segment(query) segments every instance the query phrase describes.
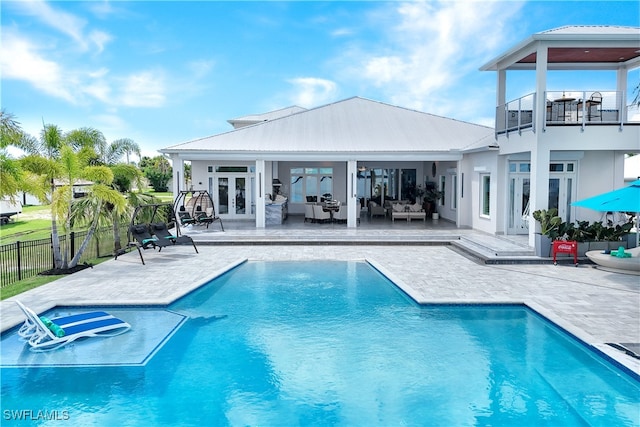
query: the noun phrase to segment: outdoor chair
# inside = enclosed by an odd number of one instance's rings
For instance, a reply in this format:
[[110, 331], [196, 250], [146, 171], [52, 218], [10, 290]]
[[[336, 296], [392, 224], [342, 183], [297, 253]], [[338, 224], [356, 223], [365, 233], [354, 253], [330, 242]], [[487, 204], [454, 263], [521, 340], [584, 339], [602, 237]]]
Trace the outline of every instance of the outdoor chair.
[[196, 223], [196, 219], [194, 218], [186, 211], [184, 206], [181, 206], [178, 215], [180, 222], [183, 226], [192, 225]]
[[312, 205], [313, 209], [314, 218], [316, 222], [323, 222], [328, 221], [331, 219], [331, 215], [329, 211], [324, 211], [322, 205], [314, 204], [316, 205]]
[[221, 230], [224, 231], [224, 229], [221, 218], [216, 216], [215, 215], [213, 208], [207, 208], [207, 212], [203, 211], [202, 210], [201, 206], [196, 206], [196, 209], [194, 213], [194, 218], [197, 224], [205, 224], [207, 229], [211, 223], [218, 221], [220, 224]]
[[[158, 248], [160, 252], [163, 247], [172, 245], [173, 243], [166, 239], [159, 239], [152, 236], [149, 230], [148, 224], [137, 224], [132, 226], [128, 229], [130, 237], [127, 247], [135, 247], [139, 254], [142, 264], [145, 265], [145, 262], [143, 258], [141, 249]], [[116, 261], [118, 257], [123, 251], [115, 253]]]
[[306, 203], [305, 206], [305, 216], [304, 220], [306, 223], [308, 219], [311, 222], [315, 222], [313, 208], [313, 204], [311, 203]]
[[158, 223], [154, 223], [150, 224], [151, 233], [159, 240], [165, 240], [177, 245], [192, 244], [197, 254], [198, 251], [194, 241], [190, 236], [184, 235], [177, 236], [172, 234], [169, 230], [166, 223], [162, 222]]
[[348, 218], [346, 217], [348, 216], [347, 212], [347, 208], [346, 204], [340, 203], [338, 210], [334, 213], [333, 217], [334, 221], [341, 222], [346, 222]]
[[32, 351], [39, 352], [58, 349], [81, 338], [96, 337], [109, 337], [119, 335], [129, 330], [132, 325], [104, 312], [87, 313], [59, 318], [49, 319], [38, 316], [35, 312], [18, 301], [15, 302], [23, 312], [26, 318], [25, 324], [29, 324], [30, 334], [22, 338], [28, 338], [28, 343]]

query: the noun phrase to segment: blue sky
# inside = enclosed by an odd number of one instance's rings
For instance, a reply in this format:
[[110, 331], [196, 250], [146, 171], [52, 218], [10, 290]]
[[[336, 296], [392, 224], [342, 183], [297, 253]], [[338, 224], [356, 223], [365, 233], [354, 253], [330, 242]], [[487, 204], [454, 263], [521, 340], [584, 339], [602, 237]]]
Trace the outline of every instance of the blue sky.
[[[226, 119], [298, 105], [309, 108], [355, 96], [359, 96], [474, 123], [493, 125], [496, 73], [477, 71], [480, 66], [534, 33], [566, 25], [607, 25], [640, 26], [640, 10], [638, 1], [538, 1], [316, 2], [110, 1], [3, 1], [1, 7], [2, 54], [1, 107], [16, 116], [25, 131], [38, 136], [43, 122], [55, 124], [67, 131], [81, 127], [95, 127], [104, 133], [108, 141], [129, 137], [140, 145], [145, 155], [156, 156], [159, 149], [185, 141], [232, 130]], [[589, 90], [576, 77], [561, 73], [548, 79], [549, 90]], [[533, 92], [533, 77], [524, 73], [510, 80], [509, 88], [517, 88], [517, 92], [507, 94], [508, 100]], [[596, 88], [615, 91], [615, 75], [601, 72], [602, 85]], [[639, 74], [635, 70], [628, 86], [636, 86]]]

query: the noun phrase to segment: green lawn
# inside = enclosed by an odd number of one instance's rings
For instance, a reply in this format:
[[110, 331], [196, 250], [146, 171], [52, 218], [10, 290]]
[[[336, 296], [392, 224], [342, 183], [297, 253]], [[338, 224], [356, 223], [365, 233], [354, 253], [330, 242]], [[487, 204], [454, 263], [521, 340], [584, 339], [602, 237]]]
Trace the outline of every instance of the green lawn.
[[51, 222], [49, 214], [50, 210], [49, 204], [42, 206], [27, 206], [23, 207], [23, 213], [17, 216], [9, 223], [0, 227], [0, 245], [12, 243], [16, 241], [36, 240], [50, 237], [51, 227]]
[[[66, 276], [64, 275], [58, 275], [42, 276], [38, 275], [38, 276], [31, 277], [0, 288], [0, 300], [3, 300], [29, 290], [51, 282]], [[95, 258], [88, 261], [89, 264], [94, 265], [113, 259], [112, 257], [103, 257], [101, 258]]]

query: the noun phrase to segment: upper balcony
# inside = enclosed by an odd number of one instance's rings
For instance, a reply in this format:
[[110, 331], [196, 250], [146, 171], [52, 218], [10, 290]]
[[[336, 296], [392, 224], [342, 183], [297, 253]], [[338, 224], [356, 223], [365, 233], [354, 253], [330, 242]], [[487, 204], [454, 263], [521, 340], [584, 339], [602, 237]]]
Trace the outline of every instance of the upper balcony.
[[506, 103], [496, 108], [496, 135], [506, 134], [528, 130], [535, 132], [536, 114], [544, 114], [543, 131], [549, 126], [581, 126], [583, 130], [587, 126], [617, 126], [621, 127], [627, 124], [640, 124], [640, 112], [637, 106], [623, 105], [622, 93], [618, 91], [607, 91], [592, 90], [588, 91], [551, 91], [542, 93], [546, 99], [545, 108], [541, 111], [535, 111], [536, 99], [536, 94], [532, 93]]

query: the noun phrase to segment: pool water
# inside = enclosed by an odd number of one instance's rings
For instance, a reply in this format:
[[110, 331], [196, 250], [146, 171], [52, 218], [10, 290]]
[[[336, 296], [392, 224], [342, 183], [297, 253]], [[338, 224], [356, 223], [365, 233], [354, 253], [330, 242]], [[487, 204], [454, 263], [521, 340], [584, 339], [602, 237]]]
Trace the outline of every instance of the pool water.
[[640, 383], [523, 306], [418, 306], [376, 270], [364, 262], [247, 262], [168, 307], [189, 319], [144, 367], [38, 368], [2, 369], [2, 424], [28, 425], [12, 411], [31, 410], [31, 415], [23, 413], [32, 424], [61, 425], [64, 417], [74, 425], [168, 425], [172, 426], [233, 425], [289, 426], [312, 425], [544, 426], [573, 425], [631, 426], [640, 424]]

